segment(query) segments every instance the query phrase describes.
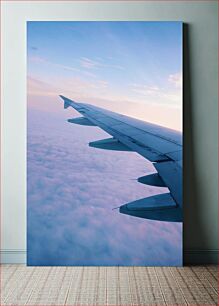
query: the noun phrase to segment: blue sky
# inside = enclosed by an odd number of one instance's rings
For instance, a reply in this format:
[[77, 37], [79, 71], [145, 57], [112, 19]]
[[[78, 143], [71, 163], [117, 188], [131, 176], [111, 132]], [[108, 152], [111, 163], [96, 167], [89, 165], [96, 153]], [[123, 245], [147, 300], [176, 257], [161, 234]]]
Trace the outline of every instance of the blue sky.
[[[52, 86], [51, 91], [59, 90], [77, 100], [95, 103], [104, 97], [113, 105], [126, 101], [127, 109], [130, 102], [149, 106], [157, 105], [168, 108], [169, 112], [177, 108], [178, 112], [178, 122], [181, 122], [182, 96], [181, 90], [182, 70], [182, 22], [177, 22], [28, 22], [27, 32], [28, 46], [28, 74], [30, 78]], [[145, 120], [153, 121], [150, 116]], [[180, 129], [178, 124], [177, 129]]]
[[27, 82], [28, 122], [27, 157], [28, 179], [27, 183], [28, 195], [27, 205], [28, 215], [28, 265], [182, 265], [182, 223], [161, 222], [137, 218], [120, 214], [118, 210], [112, 209], [126, 203], [167, 191], [166, 189], [139, 184], [136, 179], [141, 176], [155, 172], [153, 165], [135, 152], [118, 152], [99, 150], [88, 146], [88, 142], [110, 137], [97, 127], [75, 126], [66, 120], [79, 115], [71, 108], [64, 111], [60, 93], [75, 100], [92, 104], [137, 118], [181, 130], [182, 126], [182, 23], [178, 22], [27, 22], [27, 57], [28, 69]]
[[[135, 83], [140, 82], [147, 82], [152, 85], [155, 80], [158, 85], [163, 83], [168, 75], [180, 72], [182, 68], [181, 63], [182, 38], [181, 34], [182, 28], [182, 24], [178, 22], [77, 22], [28, 22], [28, 56], [35, 56], [36, 54], [54, 63], [81, 69], [81, 59], [86, 58], [93, 60], [94, 64], [94, 69], [106, 65], [108, 69], [99, 69], [97, 74], [104, 78], [115, 86], [118, 86], [117, 81], [123, 82], [119, 85], [125, 85], [127, 81]], [[31, 72], [40, 72], [38, 65], [34, 65]], [[114, 73], [114, 69], [118, 68], [118, 75]], [[49, 70], [46, 74], [49, 75]]]

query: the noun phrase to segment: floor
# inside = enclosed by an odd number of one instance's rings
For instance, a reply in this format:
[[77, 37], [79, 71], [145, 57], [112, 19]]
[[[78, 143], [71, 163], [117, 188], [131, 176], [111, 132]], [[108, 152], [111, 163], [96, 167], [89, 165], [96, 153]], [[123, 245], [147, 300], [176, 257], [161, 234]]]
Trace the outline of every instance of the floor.
[[218, 305], [218, 295], [217, 291], [218, 287], [218, 270], [217, 266], [204, 266], [176, 268], [172, 267], [159, 268], [155, 267], [27, 267], [23, 265], [1, 265], [1, 305], [75, 305], [79, 306], [90, 305], [99, 305], [103, 306], [110, 305], [125, 305], [123, 306], [140, 305]]

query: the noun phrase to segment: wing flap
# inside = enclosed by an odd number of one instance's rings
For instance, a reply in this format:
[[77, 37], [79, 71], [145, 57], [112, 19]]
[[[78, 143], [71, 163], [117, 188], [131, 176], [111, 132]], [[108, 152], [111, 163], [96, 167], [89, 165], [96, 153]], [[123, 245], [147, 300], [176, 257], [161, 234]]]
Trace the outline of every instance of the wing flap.
[[154, 173], [152, 174], [140, 177], [136, 180], [139, 180], [137, 181], [143, 184], [154, 186], [161, 187], [166, 187], [165, 183], [163, 181], [159, 175], [157, 174], [159, 173]]
[[91, 121], [84, 117], [80, 117], [78, 118], [74, 118], [66, 120], [68, 121], [68, 122], [80, 125], [91, 126], [97, 126], [91, 122]]
[[177, 163], [173, 161], [166, 161], [168, 162], [158, 163], [154, 164], [155, 169], [157, 170], [160, 176], [173, 195], [175, 201], [181, 206], [182, 206], [182, 180], [181, 169]]
[[180, 222], [182, 221], [182, 214], [181, 209], [177, 205], [170, 194], [171, 193], [164, 193], [166, 194], [161, 194], [150, 197], [137, 200], [126, 204], [120, 207], [120, 213], [125, 214], [132, 216], [149, 219], [154, 220]]
[[89, 145], [91, 147], [102, 149], [108, 150], [123, 151], [131, 151], [129, 147], [126, 146], [116, 139], [114, 138], [106, 138], [108, 139], [97, 140], [99, 141], [90, 142]]

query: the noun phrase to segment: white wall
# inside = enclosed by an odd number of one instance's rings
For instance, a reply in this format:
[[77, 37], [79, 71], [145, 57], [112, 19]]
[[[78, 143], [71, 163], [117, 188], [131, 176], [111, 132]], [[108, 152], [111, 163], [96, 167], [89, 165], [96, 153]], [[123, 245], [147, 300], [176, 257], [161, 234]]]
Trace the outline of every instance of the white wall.
[[1, 20], [2, 32], [2, 80], [1, 106], [2, 138], [2, 192], [1, 213], [2, 217], [1, 230], [1, 246], [2, 262], [25, 262], [26, 244], [26, 21], [31, 20], [154, 20], [179, 20], [188, 24], [185, 35], [186, 56], [185, 61], [186, 74], [184, 97], [185, 111], [184, 115], [185, 139], [185, 177], [184, 181], [185, 191], [184, 196], [185, 218], [184, 235], [185, 245], [188, 255], [196, 254], [197, 256], [209, 254], [216, 256], [217, 242], [217, 148], [216, 140], [217, 134], [217, 1], [115, 1], [89, 1], [85, 2], [75, 1], [3, 1], [2, 6], [2, 16]]

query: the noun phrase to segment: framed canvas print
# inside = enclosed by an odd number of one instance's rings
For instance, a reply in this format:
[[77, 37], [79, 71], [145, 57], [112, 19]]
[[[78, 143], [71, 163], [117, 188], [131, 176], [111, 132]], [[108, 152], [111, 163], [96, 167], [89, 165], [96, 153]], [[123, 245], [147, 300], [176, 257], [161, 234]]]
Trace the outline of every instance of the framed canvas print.
[[27, 25], [27, 106], [28, 110], [27, 163], [27, 265], [80, 265], [113, 266], [117, 265], [177, 266], [182, 266], [182, 102], [182, 22], [110, 21], [29, 21]]

